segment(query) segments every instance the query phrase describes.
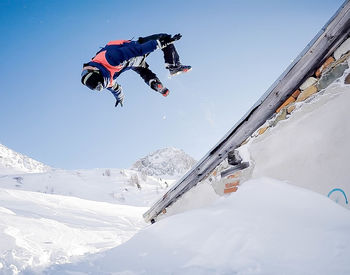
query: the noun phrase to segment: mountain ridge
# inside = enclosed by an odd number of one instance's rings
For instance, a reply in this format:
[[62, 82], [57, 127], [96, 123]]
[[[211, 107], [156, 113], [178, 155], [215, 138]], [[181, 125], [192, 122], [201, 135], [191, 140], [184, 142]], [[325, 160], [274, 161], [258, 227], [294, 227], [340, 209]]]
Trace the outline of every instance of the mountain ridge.
[[196, 162], [193, 158], [184, 152], [183, 150], [172, 147], [169, 147], [161, 149], [154, 151], [156, 152], [151, 153], [135, 162], [130, 169], [135, 170], [150, 176], [165, 176], [163, 175], [172, 176], [177, 176], [186, 173]]
[[0, 174], [5, 174], [28, 173], [42, 173], [47, 171], [51, 169], [49, 166], [25, 155], [17, 152], [9, 148], [2, 144], [0, 144]]

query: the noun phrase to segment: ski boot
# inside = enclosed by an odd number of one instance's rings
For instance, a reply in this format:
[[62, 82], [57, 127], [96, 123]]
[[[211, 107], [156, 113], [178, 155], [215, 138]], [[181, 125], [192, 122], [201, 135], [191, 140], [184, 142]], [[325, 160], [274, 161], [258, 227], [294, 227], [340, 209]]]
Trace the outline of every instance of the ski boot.
[[179, 64], [180, 65], [169, 65], [165, 68], [168, 69], [170, 73], [170, 77], [183, 73], [185, 73], [191, 70], [192, 68], [191, 66]]
[[159, 79], [151, 79], [149, 83], [151, 88], [156, 91], [160, 93], [165, 97], [168, 96], [168, 95], [170, 92], [167, 88], [163, 86], [161, 82], [160, 83]]

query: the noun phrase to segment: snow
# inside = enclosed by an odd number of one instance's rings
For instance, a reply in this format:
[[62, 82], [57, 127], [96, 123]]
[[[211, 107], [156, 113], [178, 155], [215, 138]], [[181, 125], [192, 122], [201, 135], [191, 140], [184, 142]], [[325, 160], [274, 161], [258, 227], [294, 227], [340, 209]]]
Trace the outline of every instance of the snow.
[[82, 170], [69, 171], [65, 170], [53, 169], [48, 172], [35, 174], [16, 174], [0, 176], [0, 187], [6, 188], [40, 192], [45, 193], [72, 196], [84, 199], [137, 206], [148, 206], [156, 200], [176, 179], [163, 179], [165, 178], [147, 176], [135, 171], [124, 169], [104, 169]]
[[84, 200], [72, 197], [44, 194], [36, 192], [13, 190], [0, 188], [0, 260], [0, 274], [14, 274], [28, 267], [34, 268], [56, 263], [66, 263], [71, 257], [82, 255], [86, 253], [94, 253], [114, 247], [129, 239], [141, 228], [146, 226], [139, 216], [148, 208], [120, 205]]
[[348, 260], [350, 253], [350, 212], [322, 195], [272, 179], [264, 178], [247, 182], [234, 196], [222, 197], [209, 206], [169, 217], [141, 231], [129, 241], [120, 246], [74, 264], [55, 266], [47, 270], [47, 274], [91, 274], [350, 274], [350, 264]]
[[[313, 190], [327, 196], [333, 189], [341, 189], [346, 195], [350, 196], [350, 188], [349, 183], [350, 172], [347, 165], [350, 152], [350, 124], [348, 120], [348, 104], [350, 100], [350, 85], [343, 85], [341, 81], [333, 84], [325, 90], [321, 91], [316, 97], [305, 104], [302, 104], [288, 120], [279, 122], [275, 128], [268, 129], [265, 134], [255, 139], [240, 151], [247, 151], [250, 159], [254, 166], [252, 178], [258, 178], [266, 176], [281, 180], [287, 181], [293, 184]], [[344, 206], [349, 207], [343, 195], [338, 202]]]
[[[41, 173], [34, 166], [24, 171], [12, 166], [7, 175], [5, 169], [1, 170], [0, 177], [0, 274], [18, 274], [23, 272], [36, 274], [49, 265], [74, 261], [77, 257], [106, 250], [117, 246], [126, 241], [142, 228], [148, 225], [143, 220], [142, 215], [155, 200], [170, 187], [177, 178], [152, 177], [133, 170], [123, 169], [101, 169], [69, 171], [58, 169], [43, 169]], [[21, 155], [5, 147], [6, 151], [4, 166], [10, 167]]]
[[48, 171], [50, 167], [42, 163], [28, 157], [22, 154], [20, 154], [12, 150], [1, 144], [0, 145], [0, 174], [14, 174], [22, 172], [29, 173], [38, 173]]
[[180, 177], [188, 171], [196, 162], [193, 158], [188, 155], [182, 150], [175, 148], [167, 148], [158, 150], [139, 160], [133, 164], [132, 169], [143, 173], [147, 175], [154, 176], [167, 176], [169, 179], [169, 176]]

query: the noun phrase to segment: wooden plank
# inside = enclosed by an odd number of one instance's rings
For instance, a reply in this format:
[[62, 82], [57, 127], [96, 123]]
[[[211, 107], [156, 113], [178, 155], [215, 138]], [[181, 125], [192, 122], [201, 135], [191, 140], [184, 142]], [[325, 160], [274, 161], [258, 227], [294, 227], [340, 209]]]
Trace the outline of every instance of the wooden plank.
[[275, 111], [302, 83], [309, 76], [321, 65], [348, 36], [350, 32], [350, 1], [347, 0], [314, 38], [299, 55], [294, 61], [282, 74], [253, 106], [216, 145], [183, 177], [159, 200], [144, 214], [144, 219], [148, 222], [154, 220], [164, 209], [172, 204], [181, 196], [206, 177], [226, 158], [229, 151], [240, 146], [240, 144], [273, 115]]

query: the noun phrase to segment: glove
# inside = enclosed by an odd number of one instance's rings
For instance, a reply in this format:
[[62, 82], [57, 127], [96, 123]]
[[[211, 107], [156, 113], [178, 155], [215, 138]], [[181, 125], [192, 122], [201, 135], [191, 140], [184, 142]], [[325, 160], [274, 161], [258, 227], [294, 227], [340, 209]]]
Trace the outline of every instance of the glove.
[[118, 105], [119, 103], [122, 108], [123, 106], [124, 97], [120, 99], [118, 99], [116, 100], [115, 107], [119, 106]]
[[115, 107], [116, 107], [120, 104], [121, 107], [123, 107], [124, 95], [123, 91], [122, 90], [122, 86], [117, 83], [115, 83], [112, 87], [112, 92], [116, 99]]
[[116, 96], [116, 100], [115, 107], [117, 107], [119, 103], [121, 107], [123, 107], [124, 95], [122, 91], [121, 90], [118, 94], [117, 98]]
[[177, 34], [172, 37], [170, 36], [172, 35], [165, 35], [157, 40], [158, 46], [161, 50], [162, 49], [166, 47], [182, 37], [181, 33]]
[[123, 106], [124, 96], [122, 92], [120, 96], [118, 96], [118, 98], [116, 100], [115, 107], [119, 106], [118, 105], [119, 103], [122, 108]]
[[175, 35], [172, 37], [173, 42], [174, 41], [178, 40], [182, 38], [182, 35], [179, 33]]

